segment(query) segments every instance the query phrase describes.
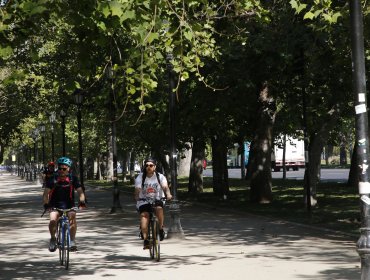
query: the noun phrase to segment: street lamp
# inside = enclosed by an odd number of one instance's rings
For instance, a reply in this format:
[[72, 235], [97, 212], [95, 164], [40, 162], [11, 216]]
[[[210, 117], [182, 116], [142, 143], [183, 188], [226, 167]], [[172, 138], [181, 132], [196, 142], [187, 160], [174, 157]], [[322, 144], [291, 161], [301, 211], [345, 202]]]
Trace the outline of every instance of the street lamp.
[[109, 65], [108, 69], [108, 75], [110, 79], [111, 85], [111, 89], [109, 95], [109, 103], [111, 127], [111, 145], [113, 164], [113, 172], [112, 176], [113, 186], [113, 205], [111, 209], [110, 213], [115, 213], [116, 211], [121, 209], [120, 201], [119, 197], [120, 195], [120, 191], [118, 187], [118, 183], [117, 162], [117, 155], [116, 132], [116, 107], [114, 93], [114, 74], [113, 69], [111, 65]]
[[54, 154], [55, 156], [54, 151], [55, 153], [54, 144], [54, 124], [56, 120], [56, 114], [55, 112], [51, 112], [49, 118], [49, 119], [51, 126], [51, 134], [52, 132], [51, 136], [52, 152], [52, 158], [51, 156], [53, 163], [54, 161], [54, 157], [55, 159]]
[[82, 142], [81, 123], [81, 109], [83, 101], [83, 95], [81, 90], [80, 89], [76, 89], [74, 93], [75, 101], [76, 106], [77, 104], [77, 110], [78, 131], [78, 135], [79, 155], [79, 164], [80, 182], [81, 186], [84, 191], [84, 178], [83, 173], [84, 175], [83, 160]]
[[40, 126], [40, 130], [42, 138], [42, 165], [45, 166], [45, 129], [46, 131], [45, 126], [45, 125], [43, 122]]
[[65, 124], [66, 112], [62, 109], [61, 109], [60, 113], [60, 117], [62, 118], [61, 128], [62, 126], [62, 152], [63, 158], [66, 154], [66, 149], [65, 151], [66, 146], [65, 131]]
[[370, 200], [369, 164], [369, 157], [368, 153], [369, 149], [368, 120], [366, 96], [366, 82], [365, 59], [362, 9], [360, 0], [351, 0], [350, 5], [351, 35], [352, 61], [353, 86], [355, 97], [355, 113], [356, 132], [357, 156], [358, 176], [359, 182], [358, 184], [359, 188], [361, 211], [361, 218], [360, 237], [357, 243], [357, 250], [361, 260], [361, 279], [370, 279]]
[[[32, 132], [31, 136], [34, 142], [33, 160], [32, 169], [33, 167], [34, 180], [36, 180], [36, 162], [37, 164], [36, 149], [37, 149], [36, 146], [37, 139], [39, 135], [39, 131], [40, 132], [38, 128], [35, 128]], [[32, 179], [32, 171], [31, 173], [31, 181]]]
[[178, 238], [184, 238], [184, 233], [180, 221], [180, 206], [177, 200], [177, 157], [175, 141], [175, 93], [174, 91], [175, 85], [173, 69], [172, 61], [173, 57], [171, 53], [168, 53], [166, 58], [167, 62], [168, 77], [169, 87], [169, 107], [170, 129], [170, 156], [171, 178], [171, 183], [173, 198], [170, 208], [171, 223], [168, 232], [168, 236], [169, 238], [173, 237]]

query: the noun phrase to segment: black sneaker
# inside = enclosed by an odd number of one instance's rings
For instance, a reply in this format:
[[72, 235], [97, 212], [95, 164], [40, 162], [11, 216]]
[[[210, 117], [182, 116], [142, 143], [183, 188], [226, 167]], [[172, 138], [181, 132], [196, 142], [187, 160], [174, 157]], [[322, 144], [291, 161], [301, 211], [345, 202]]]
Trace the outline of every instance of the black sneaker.
[[160, 241], [163, 241], [165, 237], [165, 231], [162, 229], [160, 229], [160, 235], [159, 233], [160, 237]]
[[139, 238], [143, 240], [144, 240], [144, 238], [141, 230], [139, 233]]
[[57, 243], [55, 238], [51, 238], [49, 244], [49, 251], [52, 252], [56, 251], [57, 247]]
[[150, 245], [149, 240], [145, 239], [143, 245], [143, 249], [149, 249], [150, 247]]

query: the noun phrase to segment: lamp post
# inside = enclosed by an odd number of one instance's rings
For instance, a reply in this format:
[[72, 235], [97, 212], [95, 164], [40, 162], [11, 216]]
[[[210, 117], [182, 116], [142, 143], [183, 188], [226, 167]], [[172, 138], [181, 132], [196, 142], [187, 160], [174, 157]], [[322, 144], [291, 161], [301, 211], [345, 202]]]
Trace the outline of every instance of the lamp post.
[[114, 92], [114, 73], [111, 65], [108, 69], [108, 75], [110, 79], [111, 85], [111, 89], [109, 95], [109, 106], [111, 126], [111, 148], [113, 164], [113, 172], [112, 176], [113, 186], [113, 205], [111, 209], [110, 213], [114, 213], [122, 209], [120, 203], [120, 198], [119, 200], [120, 192], [118, 185], [117, 160], [117, 155], [116, 132], [116, 108]]
[[65, 124], [66, 112], [62, 109], [61, 108], [60, 115], [60, 116], [62, 120], [61, 124], [62, 132], [62, 152], [63, 158], [66, 154], [66, 147], [65, 130]]
[[55, 156], [53, 155], [55, 155], [54, 151], [55, 153], [54, 144], [54, 124], [56, 120], [56, 114], [55, 112], [51, 112], [49, 118], [49, 119], [51, 126], [51, 142], [52, 157], [51, 157], [53, 162], [54, 162]]
[[[37, 161], [36, 156], [36, 145], [37, 139], [39, 135], [39, 130], [40, 129], [36, 128], [32, 131], [32, 135], [31, 136], [34, 142], [33, 155], [33, 161], [32, 165], [33, 173], [33, 180], [36, 180], [36, 165]], [[31, 173], [31, 181], [32, 179], [32, 171]]]
[[81, 109], [83, 101], [83, 95], [81, 90], [80, 89], [76, 89], [74, 93], [75, 101], [78, 110], [77, 111], [78, 131], [78, 135], [79, 155], [79, 164], [80, 182], [81, 186], [84, 191], [84, 178], [83, 173], [84, 175], [83, 160], [82, 140], [81, 125], [81, 117], [82, 119], [81, 113]]
[[365, 58], [363, 28], [363, 20], [361, 2], [360, 0], [350, 0], [350, 7], [351, 29], [352, 66], [353, 82], [355, 98], [355, 113], [356, 133], [357, 155], [357, 160], [359, 184], [359, 188], [361, 211], [361, 218], [360, 237], [357, 243], [357, 250], [361, 260], [361, 280], [370, 279], [370, 200], [369, 164], [369, 157], [368, 153], [369, 149], [368, 122], [366, 95], [366, 83]]
[[42, 139], [42, 165], [45, 166], [45, 125], [43, 122], [40, 126], [40, 130]]
[[173, 199], [170, 205], [170, 210], [171, 221], [170, 226], [168, 232], [168, 238], [184, 238], [184, 233], [180, 221], [180, 212], [181, 214], [180, 206], [177, 200], [177, 157], [175, 141], [175, 98], [176, 96], [174, 91], [175, 85], [173, 69], [172, 61], [173, 57], [171, 53], [168, 53], [166, 58], [167, 62], [168, 77], [169, 87], [169, 107], [170, 129], [170, 156], [171, 178], [171, 183]]

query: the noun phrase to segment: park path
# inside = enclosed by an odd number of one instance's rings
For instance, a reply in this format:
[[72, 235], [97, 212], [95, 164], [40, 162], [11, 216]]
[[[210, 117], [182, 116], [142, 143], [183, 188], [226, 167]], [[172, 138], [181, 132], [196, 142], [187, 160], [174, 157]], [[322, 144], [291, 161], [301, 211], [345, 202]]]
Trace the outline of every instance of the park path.
[[[112, 193], [106, 190], [87, 188], [89, 202], [87, 210], [79, 213], [77, 240], [79, 251], [71, 254], [70, 268], [67, 272], [59, 265], [57, 253], [49, 253], [48, 248], [48, 219], [40, 216], [42, 212], [41, 185], [22, 180], [16, 176], [5, 173], [0, 176], [0, 279], [76, 279], [80, 280], [107, 279], [152, 279], [175, 280], [190, 279], [194, 280], [243, 279], [265, 280], [263, 279], [288, 280], [292, 279], [321, 280], [360, 279], [360, 266], [359, 257], [355, 249], [355, 239], [338, 234], [280, 221], [202, 206], [196, 206], [181, 202], [181, 223], [186, 238], [182, 240], [166, 239], [161, 243], [161, 262], [157, 263], [149, 259], [147, 250], [142, 250], [142, 242], [138, 237], [138, 218], [132, 195], [121, 194], [120, 199], [123, 211], [115, 214], [109, 214], [112, 203]], [[170, 220], [167, 212], [167, 226]]]

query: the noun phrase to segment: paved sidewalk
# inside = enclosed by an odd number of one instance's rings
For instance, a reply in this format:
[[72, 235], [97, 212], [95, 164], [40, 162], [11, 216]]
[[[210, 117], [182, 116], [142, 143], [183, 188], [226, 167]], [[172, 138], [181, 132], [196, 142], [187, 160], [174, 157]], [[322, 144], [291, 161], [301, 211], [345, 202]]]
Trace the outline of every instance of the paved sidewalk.
[[[157, 263], [149, 259], [149, 252], [142, 249], [142, 241], [138, 237], [138, 216], [135, 210], [133, 197], [121, 194], [122, 213], [108, 214], [112, 203], [112, 193], [104, 190], [87, 189], [89, 202], [87, 210], [79, 213], [77, 240], [79, 251], [70, 254], [70, 268], [67, 272], [59, 265], [57, 253], [51, 253], [47, 250], [49, 237], [47, 216], [40, 218], [42, 211], [41, 186], [20, 179], [15, 175], [5, 174], [0, 176], [0, 279], [79, 279], [152, 279], [175, 280], [190, 279], [194, 280], [243, 279], [263, 280], [267, 279], [288, 280], [292, 279], [319, 280], [360, 279], [360, 260], [355, 248], [355, 240], [294, 224], [231, 212], [223, 213], [216, 209], [207, 208], [182, 204], [181, 224], [184, 230], [186, 239], [182, 240], [165, 239], [161, 244], [161, 262]], [[169, 223], [169, 214], [167, 213], [167, 226]]]

